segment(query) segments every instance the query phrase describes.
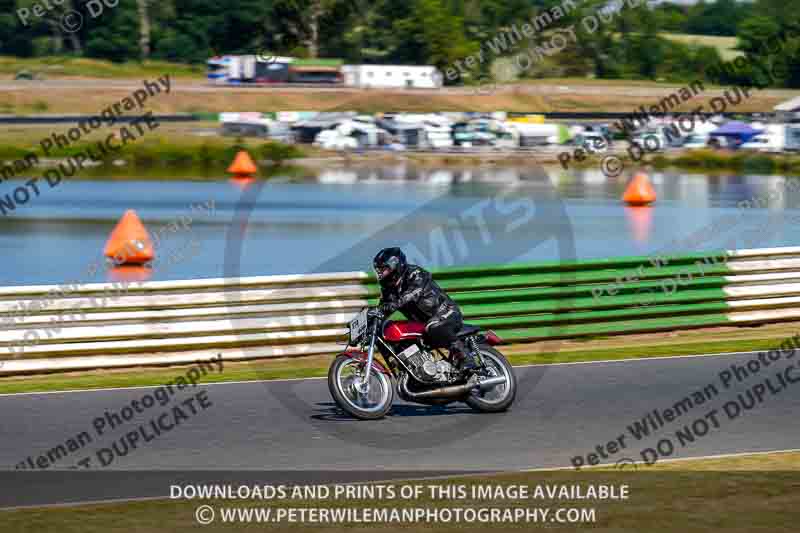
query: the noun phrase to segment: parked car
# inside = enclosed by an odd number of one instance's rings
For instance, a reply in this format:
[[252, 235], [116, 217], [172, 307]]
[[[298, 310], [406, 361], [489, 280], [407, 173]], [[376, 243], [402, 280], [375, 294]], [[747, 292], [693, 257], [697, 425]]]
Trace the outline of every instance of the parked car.
[[581, 147], [590, 153], [596, 154], [608, 152], [610, 145], [609, 140], [602, 134], [594, 132], [584, 132], [577, 135], [574, 139], [574, 145]]
[[708, 134], [703, 134], [693, 133], [686, 137], [682, 148], [691, 150], [698, 149], [704, 149], [709, 148], [708, 142], [710, 138]]

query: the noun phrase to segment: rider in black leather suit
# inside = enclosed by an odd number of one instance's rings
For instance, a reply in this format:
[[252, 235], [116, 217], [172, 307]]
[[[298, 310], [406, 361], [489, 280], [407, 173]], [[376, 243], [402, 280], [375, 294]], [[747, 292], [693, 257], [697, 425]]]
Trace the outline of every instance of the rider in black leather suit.
[[475, 358], [456, 336], [463, 326], [463, 316], [458, 306], [436, 283], [429, 272], [419, 266], [407, 264], [405, 255], [399, 247], [382, 249], [373, 260], [373, 265], [381, 287], [380, 309], [384, 316], [388, 317], [397, 310], [401, 311], [408, 319], [426, 323], [426, 336], [432, 347], [448, 347], [451, 355], [464, 372], [476, 368]]

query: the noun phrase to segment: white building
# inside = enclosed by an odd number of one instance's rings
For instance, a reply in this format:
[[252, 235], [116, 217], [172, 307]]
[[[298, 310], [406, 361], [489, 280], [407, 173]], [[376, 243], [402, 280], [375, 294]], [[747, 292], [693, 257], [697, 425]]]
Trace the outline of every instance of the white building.
[[341, 68], [344, 76], [344, 84], [348, 86], [366, 88], [441, 88], [443, 81], [443, 77], [440, 71], [433, 66], [374, 65], [346, 65]]
[[783, 102], [773, 108], [775, 120], [786, 123], [795, 123], [800, 122], [800, 97], [796, 97]]
[[800, 111], [800, 97], [796, 97], [789, 100], [785, 101], [778, 105], [774, 107], [774, 111], [787, 113], [790, 112], [796, 112]]

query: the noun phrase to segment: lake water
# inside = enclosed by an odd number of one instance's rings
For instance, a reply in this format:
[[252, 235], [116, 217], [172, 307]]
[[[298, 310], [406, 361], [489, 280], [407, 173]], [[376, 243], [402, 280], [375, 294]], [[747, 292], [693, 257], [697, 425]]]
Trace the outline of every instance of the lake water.
[[[95, 180], [65, 182], [55, 188], [44, 187], [40, 196], [0, 219], [0, 247], [4, 260], [1, 285], [49, 284], [70, 281], [88, 282], [139, 276], [154, 280], [358, 270], [369, 269], [371, 257], [381, 246], [400, 245], [410, 249], [414, 260], [433, 266], [639, 255], [661, 252], [798, 245], [794, 220], [800, 215], [798, 194], [785, 191], [786, 179], [780, 176], [704, 175], [668, 172], [650, 175], [659, 199], [652, 208], [627, 208], [619, 202], [628, 177], [611, 179], [594, 170], [566, 172], [554, 168], [543, 173], [524, 168], [433, 169], [400, 164], [356, 169], [343, 167], [319, 170], [302, 179], [279, 177], [266, 182], [240, 183], [224, 178], [214, 181]], [[153, 269], [87, 272], [102, 256], [102, 249], [114, 225], [127, 209], [134, 209], [151, 233], [158, 236], [158, 260]], [[737, 208], [741, 200], [770, 198], [767, 206], [751, 209]], [[0, 196], [10, 193], [19, 183], [0, 183]]]

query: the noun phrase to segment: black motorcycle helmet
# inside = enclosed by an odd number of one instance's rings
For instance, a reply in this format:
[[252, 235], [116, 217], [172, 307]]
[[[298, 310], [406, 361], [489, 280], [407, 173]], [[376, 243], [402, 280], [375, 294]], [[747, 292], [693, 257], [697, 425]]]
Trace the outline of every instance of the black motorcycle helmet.
[[377, 277], [381, 286], [387, 287], [396, 284], [405, 272], [407, 267], [407, 262], [406, 257], [400, 248], [396, 247], [382, 249], [375, 257], [373, 261], [373, 266]]

